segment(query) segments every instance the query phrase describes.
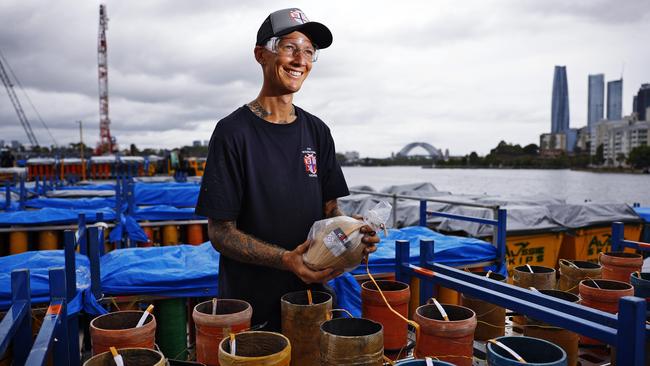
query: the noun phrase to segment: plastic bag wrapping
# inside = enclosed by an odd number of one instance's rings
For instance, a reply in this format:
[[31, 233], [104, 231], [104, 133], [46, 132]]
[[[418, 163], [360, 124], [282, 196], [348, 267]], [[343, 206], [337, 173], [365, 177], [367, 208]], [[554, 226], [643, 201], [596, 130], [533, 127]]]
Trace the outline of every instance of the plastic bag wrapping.
[[326, 268], [333, 268], [337, 270], [351, 271], [358, 266], [362, 259], [365, 246], [362, 243], [363, 234], [358, 230], [367, 224], [375, 231], [385, 228], [385, 223], [390, 215], [392, 207], [389, 203], [381, 201], [364, 215], [363, 221], [346, 216], [340, 216], [317, 221], [311, 227], [308, 237], [311, 242], [309, 249], [303, 255], [303, 262], [313, 270], [322, 270]]

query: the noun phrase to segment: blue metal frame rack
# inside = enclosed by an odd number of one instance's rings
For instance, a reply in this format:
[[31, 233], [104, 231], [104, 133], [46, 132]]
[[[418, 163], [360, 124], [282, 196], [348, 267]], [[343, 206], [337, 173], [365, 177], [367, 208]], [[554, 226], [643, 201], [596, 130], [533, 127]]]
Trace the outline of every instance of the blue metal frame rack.
[[496, 219], [487, 219], [467, 216], [463, 215], [446, 213], [433, 211], [427, 211], [427, 200], [420, 200], [419, 217], [419, 226], [423, 226], [426, 227], [427, 217], [430, 216], [437, 216], [457, 220], [471, 222], [493, 226], [495, 227], [495, 237], [493, 240], [497, 249], [497, 257], [496, 259], [497, 265], [505, 264], [506, 242], [507, 211], [498, 207], [493, 208], [496, 212]]
[[69, 328], [69, 319], [67, 315], [67, 302], [66, 268], [49, 268], [50, 302], [40, 330], [34, 342], [32, 344], [31, 310], [31, 300], [29, 280], [29, 271], [25, 269], [12, 271], [12, 305], [0, 324], [0, 355], [4, 354], [11, 342], [13, 353], [13, 364], [19, 365], [40, 366], [46, 363], [49, 352], [53, 351], [53, 360], [56, 365], [79, 365], [78, 350], [76, 362], [72, 356]]
[[620, 300], [618, 316], [548, 296], [540, 293], [491, 280], [460, 270], [433, 262], [434, 242], [422, 240], [420, 244], [420, 262], [418, 267], [409, 263], [410, 242], [406, 241], [396, 241], [396, 280], [409, 283], [412, 276], [420, 279], [420, 293], [428, 292], [430, 296], [435, 283], [468, 295], [535, 318], [555, 326], [561, 327], [617, 347], [616, 360], [618, 365], [643, 365], [645, 354], [646, 320], [646, 303], [644, 299], [631, 296], [624, 297]]

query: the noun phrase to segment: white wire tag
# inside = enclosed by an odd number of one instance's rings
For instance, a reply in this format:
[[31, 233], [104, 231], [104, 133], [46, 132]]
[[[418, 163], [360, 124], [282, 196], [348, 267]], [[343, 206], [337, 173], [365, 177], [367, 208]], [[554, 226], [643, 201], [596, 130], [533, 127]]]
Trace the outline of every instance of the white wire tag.
[[212, 301], [212, 315], [216, 315], [217, 307], [217, 298], [213, 298]]
[[518, 361], [525, 364], [527, 363], [524, 359], [513, 350], [504, 344], [500, 342], [495, 339], [491, 339], [487, 341], [500, 347], [505, 350], [511, 355]]
[[431, 298], [432, 301], [437, 308], [440, 313], [445, 321], [449, 321], [449, 318], [446, 312], [441, 304], [435, 298]]
[[434, 366], [433, 359], [431, 357], [427, 357], [425, 358], [426, 366]]
[[530, 273], [534, 273], [533, 269], [532, 268], [529, 264], [526, 264], [526, 266], [530, 272]]
[[154, 306], [153, 304], [151, 305], [149, 305], [147, 309], [146, 309], [141, 317], [138, 322], [136, 326], [136, 328], [142, 327], [144, 324], [150, 312], [153, 310]]
[[230, 345], [231, 355], [236, 355], [236, 342], [235, 335], [234, 333], [230, 333]]

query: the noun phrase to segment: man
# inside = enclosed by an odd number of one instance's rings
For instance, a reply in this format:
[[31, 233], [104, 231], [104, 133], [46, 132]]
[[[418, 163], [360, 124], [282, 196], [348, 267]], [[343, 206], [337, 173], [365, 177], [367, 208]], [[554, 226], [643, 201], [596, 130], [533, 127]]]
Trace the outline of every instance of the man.
[[[209, 218], [208, 229], [210, 239], [216, 250], [220, 252], [219, 297], [243, 299], [252, 304], [254, 326], [268, 321], [266, 330], [280, 330], [280, 297], [286, 293], [308, 289], [323, 290], [324, 284], [342, 273], [331, 268], [315, 272], [304, 265], [302, 255], [309, 247], [307, 235], [312, 224], [320, 219], [342, 215], [338, 208], [336, 198], [350, 194], [341, 169], [336, 161], [334, 144], [328, 127], [319, 119], [292, 104], [293, 97], [309, 74], [320, 50], [332, 44], [332, 34], [324, 24], [309, 21], [302, 11], [294, 8], [276, 11], [268, 16], [259, 29], [254, 54], [263, 71], [263, 84], [257, 98], [218, 122], [212, 136], [196, 212]], [[366, 253], [372, 253], [379, 239], [369, 226], [361, 228]]]

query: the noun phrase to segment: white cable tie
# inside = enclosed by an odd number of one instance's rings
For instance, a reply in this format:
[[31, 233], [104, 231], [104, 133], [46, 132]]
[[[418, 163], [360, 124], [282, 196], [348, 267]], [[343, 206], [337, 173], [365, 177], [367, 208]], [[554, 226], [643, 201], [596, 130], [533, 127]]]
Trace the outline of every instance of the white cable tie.
[[100, 227], [106, 229], [110, 228], [109, 227], [107, 223], [105, 222], [97, 222], [92, 226], [96, 227]]
[[534, 273], [533, 269], [532, 268], [529, 264], [526, 264], [526, 266], [530, 272], [530, 273]]
[[217, 307], [217, 298], [213, 298], [212, 301], [212, 315], [216, 315]]
[[513, 350], [504, 344], [500, 342], [495, 339], [491, 339], [487, 341], [500, 347], [505, 350], [513, 356], [518, 361], [522, 363], [527, 363], [522, 357]]
[[234, 333], [230, 333], [230, 346], [231, 352], [230, 354], [234, 356], [235, 354], [236, 356], [236, 341]]
[[146, 309], [141, 317], [138, 322], [136, 326], [136, 328], [143, 326], [149, 314], [153, 309], [154, 306], [153, 305], [149, 305], [147, 309]]
[[446, 312], [443, 307], [438, 301], [437, 299], [433, 298], [430, 299], [433, 300], [434, 305], [435, 305], [445, 321], [449, 321], [449, 318]]
[[426, 366], [434, 366], [433, 359], [431, 357], [427, 357], [425, 358]]

